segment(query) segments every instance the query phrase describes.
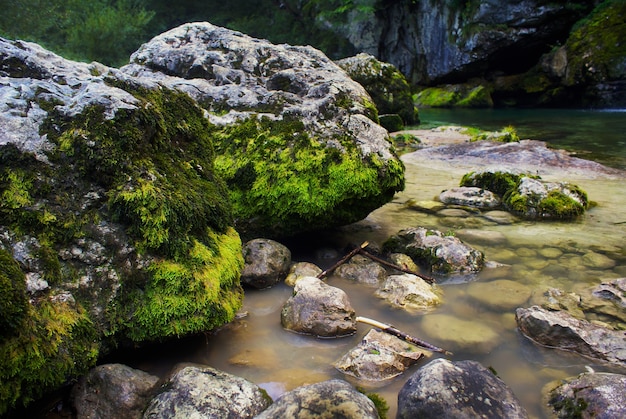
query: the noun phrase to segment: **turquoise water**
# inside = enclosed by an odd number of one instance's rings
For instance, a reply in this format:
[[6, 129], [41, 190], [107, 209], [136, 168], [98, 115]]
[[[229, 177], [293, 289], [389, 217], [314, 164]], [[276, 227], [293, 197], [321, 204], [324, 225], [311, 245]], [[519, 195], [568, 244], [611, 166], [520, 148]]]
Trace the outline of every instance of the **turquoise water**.
[[515, 127], [520, 137], [544, 141], [554, 147], [576, 152], [579, 157], [597, 161], [609, 166], [626, 170], [626, 109], [610, 110], [572, 110], [550, 109], [491, 109], [481, 110], [459, 109], [420, 109], [420, 117], [423, 125], [444, 125], [449, 124], [469, 126], [487, 130], [497, 130], [510, 125]]

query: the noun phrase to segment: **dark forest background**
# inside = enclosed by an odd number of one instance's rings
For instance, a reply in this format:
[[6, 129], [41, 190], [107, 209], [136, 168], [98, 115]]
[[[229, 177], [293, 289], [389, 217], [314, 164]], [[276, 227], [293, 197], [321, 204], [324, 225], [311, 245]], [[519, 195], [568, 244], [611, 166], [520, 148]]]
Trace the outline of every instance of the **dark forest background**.
[[11, 39], [18, 39], [35, 42], [67, 58], [83, 61], [97, 61], [112, 66], [120, 66], [128, 62], [129, 56], [144, 42], [156, 35], [186, 22], [205, 21], [277, 43], [286, 43], [294, 45], [311, 45], [322, 50], [333, 59], [341, 58], [355, 53], [348, 42], [343, 40], [329, 29], [334, 25], [341, 24], [349, 13], [363, 14], [372, 13], [388, 4], [402, 0], [180, 0], [172, 1], [166, 0], [0, 0], [0, 36]]

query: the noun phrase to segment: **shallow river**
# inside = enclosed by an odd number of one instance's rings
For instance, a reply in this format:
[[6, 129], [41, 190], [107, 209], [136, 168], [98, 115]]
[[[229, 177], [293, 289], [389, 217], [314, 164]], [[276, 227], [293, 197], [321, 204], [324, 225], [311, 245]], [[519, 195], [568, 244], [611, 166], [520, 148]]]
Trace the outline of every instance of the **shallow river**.
[[[500, 378], [511, 388], [532, 417], [543, 418], [541, 390], [548, 382], [583, 373], [587, 367], [602, 371], [611, 370], [584, 358], [535, 345], [518, 332], [514, 317], [515, 306], [496, 295], [484, 297], [484, 292], [476, 292], [476, 285], [500, 279], [515, 281], [528, 287], [531, 297], [520, 305], [526, 307], [541, 301], [542, 293], [551, 286], [576, 293], [604, 281], [626, 276], [626, 189], [623, 180], [572, 178], [563, 179], [581, 186], [597, 204], [580, 220], [573, 222], [518, 222], [511, 224], [497, 224], [480, 216], [442, 216], [416, 211], [405, 204], [409, 201], [431, 200], [444, 189], [455, 187], [468, 167], [451, 168], [438, 164], [416, 164], [406, 157], [406, 190], [398, 194], [392, 202], [372, 213], [366, 220], [335, 232], [290, 243], [294, 261], [311, 261], [325, 269], [342, 256], [346, 245], [368, 242], [379, 244], [402, 228], [422, 226], [453, 232], [467, 243], [483, 251], [489, 260], [508, 264], [507, 268], [485, 270], [470, 281], [442, 284], [444, 303], [428, 314], [413, 314], [391, 309], [373, 295], [373, 288], [334, 277], [328, 279], [329, 283], [346, 291], [358, 315], [390, 323], [402, 330], [453, 352], [452, 360], [475, 360], [495, 370]], [[371, 327], [359, 325], [356, 336], [338, 339], [321, 340], [284, 331], [280, 324], [280, 309], [293, 290], [281, 284], [265, 291], [247, 290], [244, 305], [248, 315], [212, 335], [184, 340], [146, 351], [125, 361], [133, 366], [162, 375], [178, 362], [199, 362], [242, 376], [260, 385], [274, 397], [297, 386], [333, 378], [343, 378], [383, 396], [390, 406], [388, 417], [395, 417], [398, 390], [414, 371], [439, 354], [422, 360], [403, 375], [382, 384], [357, 382], [335, 370], [332, 363], [357, 344]], [[551, 141], [555, 146], [573, 148], [582, 156], [591, 156], [614, 167], [626, 169], [626, 113], [588, 113], [572, 111], [535, 111], [479, 111], [458, 112], [424, 111], [421, 118], [427, 122], [453, 122], [493, 129], [513, 124], [522, 137]], [[488, 232], [488, 237], [469, 234], [467, 230]]]

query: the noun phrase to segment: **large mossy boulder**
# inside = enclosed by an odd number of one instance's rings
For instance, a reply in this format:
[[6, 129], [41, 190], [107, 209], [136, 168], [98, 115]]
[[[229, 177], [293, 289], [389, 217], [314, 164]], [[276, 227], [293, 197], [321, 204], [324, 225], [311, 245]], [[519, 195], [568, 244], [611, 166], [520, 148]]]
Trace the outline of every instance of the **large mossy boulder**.
[[419, 125], [419, 112], [413, 102], [411, 87], [405, 77], [396, 67], [391, 64], [379, 61], [372, 55], [362, 53], [353, 57], [349, 57], [338, 61], [337, 64], [345, 70], [352, 78], [363, 86], [371, 96], [381, 116], [381, 124], [391, 131], [398, 131], [398, 129], [389, 129], [383, 122], [382, 115], [398, 115], [404, 125]]
[[367, 91], [321, 52], [313, 48], [274, 44], [204, 22], [186, 24], [155, 37], [131, 56], [131, 64], [121, 69], [124, 73], [151, 80], [188, 93], [202, 106], [215, 127], [212, 135], [217, 155], [215, 165], [217, 173], [225, 179], [233, 207], [237, 230], [247, 239], [258, 237], [276, 238], [355, 222], [392, 199], [395, 193], [404, 188], [404, 166], [395, 154], [386, 130], [379, 125], [376, 107]]
[[17, 405], [21, 405], [85, 372], [113, 346], [163, 340], [214, 329], [233, 319], [242, 302], [243, 295], [239, 280], [243, 264], [240, 237], [233, 227], [232, 213], [224, 182], [215, 174], [211, 127], [201, 110], [188, 95], [153, 82], [143, 81], [98, 64], [72, 62], [55, 55], [34, 44], [0, 39], [0, 253], [3, 267], [0, 271], [0, 301], [11, 301], [2, 312], [0, 351], [0, 414]]

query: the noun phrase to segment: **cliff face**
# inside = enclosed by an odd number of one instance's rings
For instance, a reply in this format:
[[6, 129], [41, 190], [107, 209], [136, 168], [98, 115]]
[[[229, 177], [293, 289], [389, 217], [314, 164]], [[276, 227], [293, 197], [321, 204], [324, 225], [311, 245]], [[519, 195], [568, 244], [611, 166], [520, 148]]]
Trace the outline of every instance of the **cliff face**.
[[529, 69], [545, 53], [554, 45], [565, 40], [573, 24], [593, 9], [593, 1], [581, 0], [564, 3], [550, 2], [543, 0], [507, 0], [467, 1], [447, 0], [410, 2], [404, 1], [389, 1], [370, 18], [354, 20], [345, 30], [344, 35], [358, 48], [398, 67], [413, 83], [420, 85], [430, 85], [463, 81], [472, 77], [503, 73], [519, 73]]

